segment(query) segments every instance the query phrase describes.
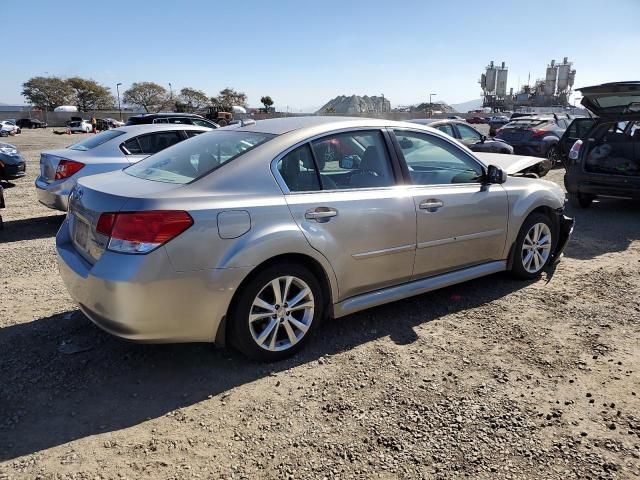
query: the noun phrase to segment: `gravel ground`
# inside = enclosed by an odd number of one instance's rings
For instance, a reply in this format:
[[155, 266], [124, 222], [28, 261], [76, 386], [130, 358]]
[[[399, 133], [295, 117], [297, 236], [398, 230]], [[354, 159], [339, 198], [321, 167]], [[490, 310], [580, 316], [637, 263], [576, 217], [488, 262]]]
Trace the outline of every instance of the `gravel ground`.
[[[254, 364], [231, 350], [216, 350], [207, 345], [138, 345], [118, 340], [97, 329], [76, 309], [57, 274], [53, 237], [63, 217], [37, 204], [33, 187], [40, 150], [68, 145], [73, 138], [53, 135], [50, 130], [30, 130], [10, 139], [28, 157], [28, 176], [6, 190], [5, 230], [0, 233], [0, 479], [27, 478], [55, 479], [318, 478], [510, 478], [514, 479], [633, 478], [640, 476], [640, 345], [640, 224], [637, 204], [613, 200], [598, 202], [589, 210], [570, 212], [578, 221], [572, 241], [557, 269], [536, 282], [514, 281], [502, 273], [325, 323], [299, 357], [270, 365]], [[561, 184], [562, 170], [553, 170], [547, 177]]]

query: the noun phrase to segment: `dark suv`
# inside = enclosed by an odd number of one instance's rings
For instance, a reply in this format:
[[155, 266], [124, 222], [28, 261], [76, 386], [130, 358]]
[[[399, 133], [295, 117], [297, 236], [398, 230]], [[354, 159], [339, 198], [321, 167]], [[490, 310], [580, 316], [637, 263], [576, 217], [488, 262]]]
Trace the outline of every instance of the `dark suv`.
[[598, 117], [575, 119], [561, 140], [560, 147], [567, 154], [565, 162], [566, 171], [564, 181], [570, 204], [575, 207], [586, 208], [599, 196], [640, 199], [640, 82], [615, 82], [579, 89], [583, 96], [581, 104]]
[[125, 125], [155, 124], [159, 123], [182, 124], [194, 125], [214, 129], [219, 127], [217, 124], [197, 114], [185, 113], [164, 113], [144, 114], [130, 117]]
[[565, 132], [572, 119], [567, 115], [561, 116], [554, 114], [550, 116], [524, 116], [510, 122], [501, 128], [497, 133], [495, 138], [502, 140], [513, 146], [515, 154], [542, 157], [548, 158], [553, 165], [560, 161], [560, 155], [558, 147], [558, 142]]
[[16, 125], [23, 129], [46, 128], [47, 128], [47, 123], [41, 121], [37, 119], [22, 118], [22, 119], [17, 120]]

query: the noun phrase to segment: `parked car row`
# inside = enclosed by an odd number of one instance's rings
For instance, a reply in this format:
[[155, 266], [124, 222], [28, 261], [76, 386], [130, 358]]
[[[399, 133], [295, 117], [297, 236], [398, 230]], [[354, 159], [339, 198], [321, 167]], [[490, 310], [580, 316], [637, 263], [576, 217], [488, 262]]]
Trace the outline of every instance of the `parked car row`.
[[16, 124], [15, 120], [2, 120], [0, 123], [0, 136], [5, 137], [10, 135], [21, 134], [21, 128]]

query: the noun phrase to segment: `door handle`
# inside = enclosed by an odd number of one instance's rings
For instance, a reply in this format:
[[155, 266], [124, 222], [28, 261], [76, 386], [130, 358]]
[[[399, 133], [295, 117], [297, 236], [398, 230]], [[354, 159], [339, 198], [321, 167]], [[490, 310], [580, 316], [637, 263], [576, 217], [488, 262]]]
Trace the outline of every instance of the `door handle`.
[[444, 203], [441, 200], [437, 199], [428, 199], [423, 201], [419, 204], [419, 208], [423, 210], [426, 210], [430, 212], [434, 212], [438, 210], [439, 208], [443, 207]]
[[328, 207], [317, 207], [317, 208], [305, 211], [305, 218], [309, 220], [315, 220], [319, 222], [325, 222], [329, 221], [332, 217], [336, 217], [338, 215], [338, 211], [336, 209]]

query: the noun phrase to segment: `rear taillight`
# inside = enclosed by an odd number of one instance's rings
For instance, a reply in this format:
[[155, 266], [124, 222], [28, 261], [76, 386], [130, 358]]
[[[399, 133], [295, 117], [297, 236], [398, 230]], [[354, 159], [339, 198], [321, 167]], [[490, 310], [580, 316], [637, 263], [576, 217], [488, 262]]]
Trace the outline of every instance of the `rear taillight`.
[[568, 156], [570, 160], [574, 161], [578, 160], [581, 147], [583, 143], [583, 141], [579, 139], [575, 141], [569, 152]]
[[547, 130], [535, 129], [533, 130], [532, 131], [532, 138], [541, 137], [545, 136], [547, 134]]
[[55, 180], [65, 179], [75, 174], [85, 166], [83, 163], [69, 160], [62, 159], [58, 164], [55, 175]]
[[102, 213], [96, 227], [97, 232], [110, 237], [108, 246], [109, 250], [126, 253], [147, 253], [176, 237], [193, 225], [193, 218], [185, 211], [147, 211], [139, 212]]

